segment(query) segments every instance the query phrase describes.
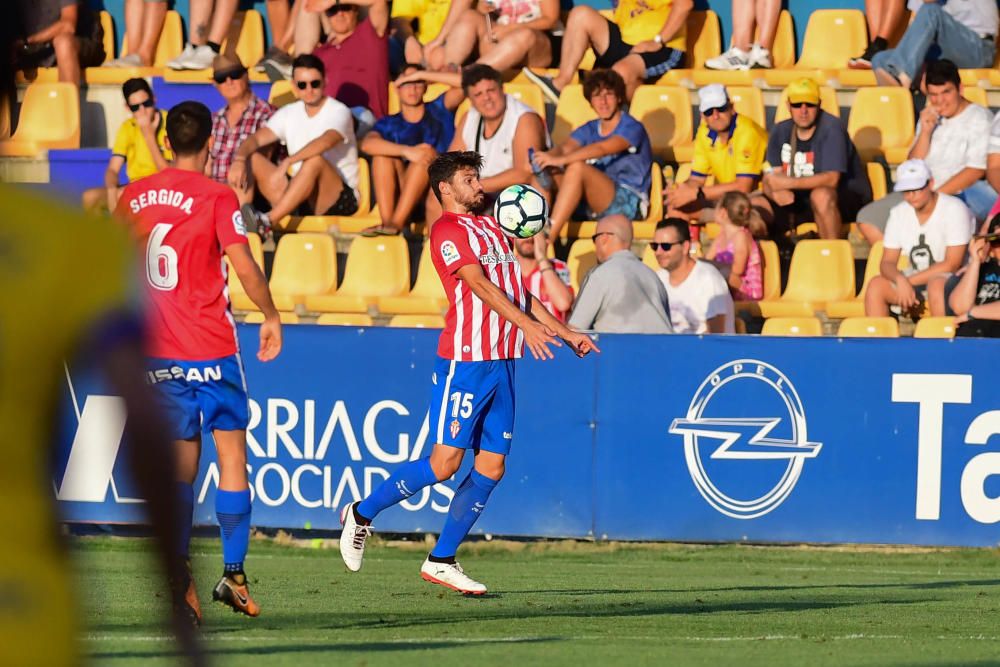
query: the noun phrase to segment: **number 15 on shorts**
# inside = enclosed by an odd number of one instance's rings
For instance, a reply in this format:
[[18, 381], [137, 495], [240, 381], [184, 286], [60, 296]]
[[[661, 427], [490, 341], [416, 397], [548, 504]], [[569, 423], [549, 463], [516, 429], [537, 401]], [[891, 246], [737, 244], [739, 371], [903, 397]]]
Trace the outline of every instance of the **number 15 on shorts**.
[[466, 392], [455, 391], [448, 397], [451, 404], [451, 415], [454, 421], [451, 422], [450, 427], [452, 438], [457, 436], [461, 425], [458, 418], [467, 419], [472, 415], [474, 408], [474, 394]]

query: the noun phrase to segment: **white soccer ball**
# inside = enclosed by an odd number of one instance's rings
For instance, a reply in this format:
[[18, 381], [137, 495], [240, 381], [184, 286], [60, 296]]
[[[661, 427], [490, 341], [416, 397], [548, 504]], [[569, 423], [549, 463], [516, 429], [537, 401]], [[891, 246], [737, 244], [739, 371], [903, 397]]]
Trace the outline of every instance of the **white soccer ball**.
[[494, 215], [502, 231], [509, 237], [524, 239], [529, 238], [541, 231], [548, 219], [548, 207], [547, 202], [543, 195], [529, 185], [516, 184], [506, 188], [498, 195], [494, 207]]

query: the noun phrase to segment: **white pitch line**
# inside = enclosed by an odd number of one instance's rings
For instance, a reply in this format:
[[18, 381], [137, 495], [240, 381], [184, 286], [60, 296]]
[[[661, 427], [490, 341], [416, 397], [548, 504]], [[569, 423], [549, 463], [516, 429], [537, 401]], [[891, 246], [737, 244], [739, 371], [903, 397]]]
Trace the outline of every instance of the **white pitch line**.
[[[613, 639], [631, 641], [743, 642], [776, 641], [861, 641], [870, 640], [883, 641], [922, 640], [931, 639], [941, 641], [982, 641], [993, 642], [1000, 641], [1000, 636], [973, 635], [969, 636], [947, 636], [921, 637], [901, 635], [875, 635], [862, 633], [832, 636], [824, 635], [801, 636], [797, 635], [719, 636], [688, 636], [674, 637], [657, 635], [623, 636], [614, 634]], [[542, 641], [608, 641], [609, 635], [599, 635], [557, 636], [534, 636], [476, 637], [461, 638], [453, 637], [436, 637], [393, 639], [371, 639], [370, 643], [409, 645], [413, 644], [436, 643], [463, 644], [535, 642]], [[173, 635], [85, 635], [84, 640], [95, 642], [109, 641], [152, 642], [173, 642]], [[280, 635], [242, 635], [206, 635], [201, 638], [206, 642], [246, 642], [265, 643], [281, 640]], [[297, 642], [338, 643], [327, 636], [305, 637], [295, 636]]]

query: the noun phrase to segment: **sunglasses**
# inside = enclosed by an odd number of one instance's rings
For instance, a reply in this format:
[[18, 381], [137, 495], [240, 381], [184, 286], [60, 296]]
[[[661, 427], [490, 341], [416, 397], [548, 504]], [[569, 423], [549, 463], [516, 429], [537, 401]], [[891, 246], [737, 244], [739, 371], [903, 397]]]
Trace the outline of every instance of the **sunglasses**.
[[329, 7], [326, 11], [326, 16], [332, 16], [338, 13], [352, 11], [356, 9], [355, 5], [341, 3], [337, 2], [339, 3]]
[[610, 235], [614, 233], [606, 231], [605, 231], [603, 232], [598, 232], [594, 234], [593, 234], [591, 238], [592, 242], [596, 242], [596, 241], [600, 236], [605, 235]]
[[216, 84], [222, 84], [229, 80], [238, 81], [247, 73], [247, 69], [241, 67], [213, 74], [213, 79]]
[[322, 85], [322, 81], [318, 79], [314, 80], [306, 81], [295, 81], [296, 85], [299, 90], [306, 90], [308, 87], [314, 89], [319, 89]]
[[725, 113], [729, 107], [723, 106], [721, 107], [716, 107], [710, 108], [702, 112], [702, 114], [705, 118], [709, 118], [718, 113]]
[[672, 247], [679, 246], [684, 242], [681, 241], [677, 242], [649, 242], [650, 248], [654, 251], [661, 250], [665, 252], [669, 251]]
[[797, 103], [789, 103], [790, 107], [794, 109], [804, 109], [802, 108], [814, 109], [818, 107], [818, 105], [813, 103], [803, 102]]
[[137, 104], [129, 104], [127, 105], [131, 112], [137, 112], [141, 107], [151, 108], [154, 106], [154, 102], [152, 98], [148, 98], [145, 100]]

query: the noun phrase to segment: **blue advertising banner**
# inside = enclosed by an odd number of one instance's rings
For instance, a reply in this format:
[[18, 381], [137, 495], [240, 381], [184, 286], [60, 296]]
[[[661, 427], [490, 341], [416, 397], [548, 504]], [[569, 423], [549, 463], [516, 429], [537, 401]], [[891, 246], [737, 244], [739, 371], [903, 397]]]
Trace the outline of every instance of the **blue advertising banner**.
[[[517, 366], [517, 409], [513, 446], [506, 475], [474, 531], [496, 535], [709, 541], [906, 543], [948, 545], [996, 545], [1000, 540], [1000, 436], [1000, 407], [989, 380], [1000, 344], [990, 340], [775, 338], [747, 336], [601, 336], [602, 353], [580, 360], [562, 348], [554, 361], [521, 360]], [[280, 528], [338, 529], [338, 508], [365, 495], [402, 462], [428, 455], [434, 444], [428, 406], [437, 331], [297, 325], [285, 328], [285, 350], [269, 365], [245, 358], [251, 401], [248, 453], [255, 525]], [[67, 375], [64, 428], [55, 482], [56, 495], [68, 521], [137, 522], [142, 512], [122, 467], [124, 415], [119, 399], [107, 395], [92, 374], [72, 367]], [[457, 482], [449, 480], [424, 490], [379, 517], [375, 528], [387, 532], [438, 532]], [[213, 524], [218, 472], [210, 435], [206, 434], [202, 468], [196, 483], [196, 524]], [[257, 326], [240, 325], [243, 349], [256, 350]]]

